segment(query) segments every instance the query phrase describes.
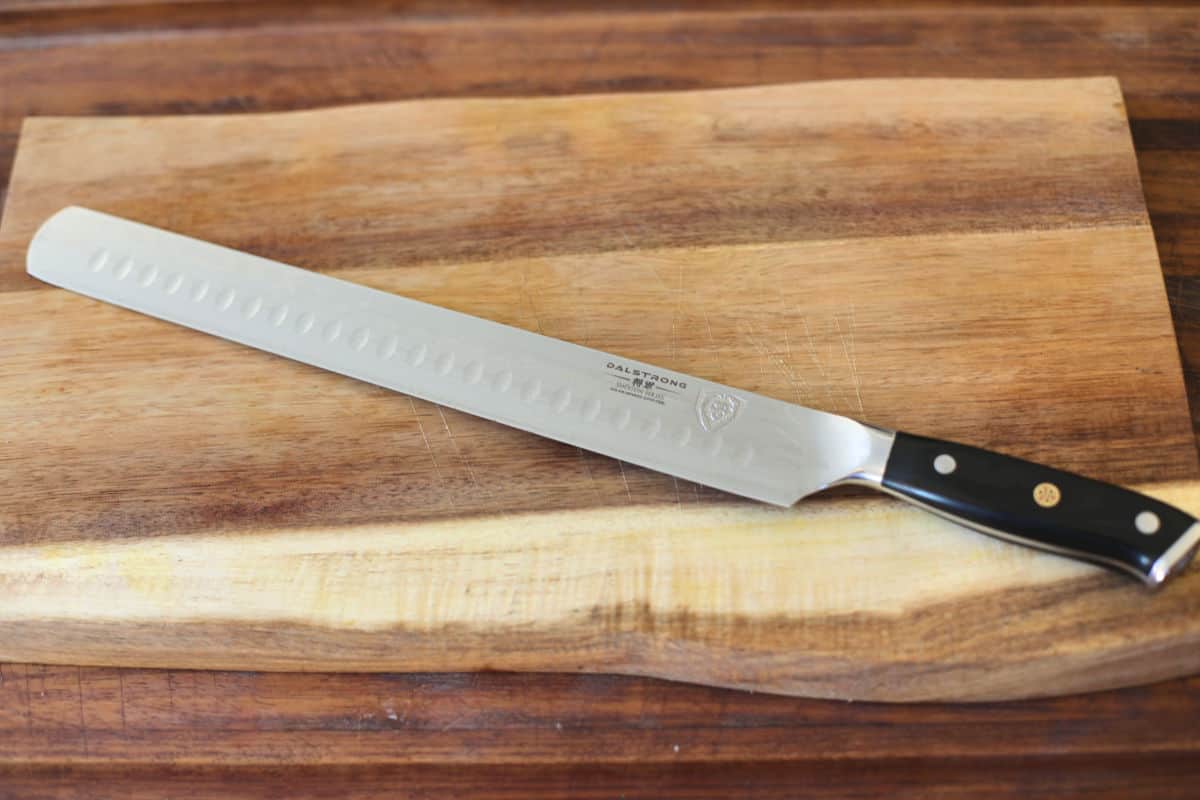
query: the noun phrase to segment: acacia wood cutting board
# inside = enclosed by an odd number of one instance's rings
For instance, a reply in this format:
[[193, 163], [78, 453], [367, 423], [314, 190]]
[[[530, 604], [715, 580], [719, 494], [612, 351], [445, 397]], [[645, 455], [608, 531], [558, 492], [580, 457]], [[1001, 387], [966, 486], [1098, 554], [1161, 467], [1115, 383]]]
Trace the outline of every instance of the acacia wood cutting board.
[[1051, 81], [868, 80], [700, 92], [527, 99], [436, 100], [268, 115], [28, 119], [22, 133], [0, 237], [0, 658], [61, 663], [297, 670], [578, 670], [635, 673], [798, 694], [884, 700], [1005, 698], [1097, 689], [1200, 670], [1200, 568], [1156, 594], [1098, 569], [994, 541], [875, 495], [842, 490], [786, 510], [768, 508], [69, 294], [24, 275], [24, 252], [37, 225], [62, 206], [79, 204], [680, 371], [893, 427], [966, 441], [1137, 487], [1200, 512], [1196, 454], [1175, 340], [1117, 82], [1101, 78]]

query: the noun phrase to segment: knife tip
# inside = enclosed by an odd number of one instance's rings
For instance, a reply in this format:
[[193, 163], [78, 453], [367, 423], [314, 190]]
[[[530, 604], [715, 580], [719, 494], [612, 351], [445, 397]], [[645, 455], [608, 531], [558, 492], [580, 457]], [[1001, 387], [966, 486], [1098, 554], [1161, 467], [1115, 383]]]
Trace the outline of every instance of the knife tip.
[[49, 270], [54, 261], [50, 256], [50, 252], [56, 242], [61, 242], [64, 238], [61, 234], [69, 231], [86, 217], [98, 213], [80, 206], [70, 205], [59, 210], [46, 219], [38, 228], [31, 239], [26, 252], [26, 270], [29, 275], [48, 281]]

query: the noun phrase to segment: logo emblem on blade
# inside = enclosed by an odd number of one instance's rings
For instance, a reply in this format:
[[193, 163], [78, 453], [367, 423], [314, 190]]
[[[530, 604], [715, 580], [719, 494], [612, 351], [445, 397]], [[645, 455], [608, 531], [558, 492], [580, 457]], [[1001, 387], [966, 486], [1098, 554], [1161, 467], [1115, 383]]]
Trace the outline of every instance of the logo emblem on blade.
[[701, 394], [698, 400], [697, 409], [698, 416], [701, 427], [710, 432], [718, 430], [732, 422], [744, 404], [742, 399], [732, 394], [724, 392], [707, 392]]

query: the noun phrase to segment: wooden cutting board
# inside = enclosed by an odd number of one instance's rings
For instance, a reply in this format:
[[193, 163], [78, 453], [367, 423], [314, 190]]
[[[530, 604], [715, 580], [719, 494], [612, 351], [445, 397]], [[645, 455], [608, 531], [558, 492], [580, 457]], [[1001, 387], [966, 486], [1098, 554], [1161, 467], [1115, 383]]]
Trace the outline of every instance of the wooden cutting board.
[[550, 335], [884, 425], [955, 438], [1120, 482], [1200, 512], [1196, 454], [1173, 330], [1117, 82], [1101, 78], [1045, 81], [870, 80], [699, 92], [500, 100], [436, 100], [268, 115], [28, 119], [22, 132], [0, 239], [0, 658], [54, 663], [296, 670], [573, 670], [645, 674], [776, 692], [878, 700], [1015, 698], [1125, 685], [1200, 671], [1200, 568], [1153, 595], [1123, 576], [992, 540], [871, 494], [840, 490], [785, 511], [764, 507], [98, 303], [39, 283], [24, 274], [24, 251], [38, 224], [65, 204], [84, 205]]

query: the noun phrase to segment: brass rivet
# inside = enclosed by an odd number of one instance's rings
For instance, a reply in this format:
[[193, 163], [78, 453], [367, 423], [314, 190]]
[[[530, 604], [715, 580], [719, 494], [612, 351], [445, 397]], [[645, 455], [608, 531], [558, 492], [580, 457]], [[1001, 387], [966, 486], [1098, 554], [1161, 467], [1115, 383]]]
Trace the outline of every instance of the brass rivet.
[[1035, 487], [1033, 491], [1033, 497], [1036, 503], [1041, 507], [1048, 508], [1056, 506], [1061, 501], [1061, 491], [1055, 484], [1047, 482], [1042, 482]]

